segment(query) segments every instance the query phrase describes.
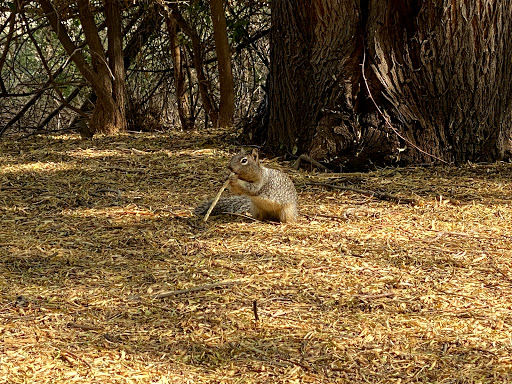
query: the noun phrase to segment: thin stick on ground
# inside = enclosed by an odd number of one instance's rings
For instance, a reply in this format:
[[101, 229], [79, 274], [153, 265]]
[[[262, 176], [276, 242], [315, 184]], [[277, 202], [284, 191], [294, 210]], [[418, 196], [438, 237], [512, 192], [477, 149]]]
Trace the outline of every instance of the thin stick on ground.
[[501, 275], [502, 275], [505, 280], [512, 283], [512, 278], [506, 273], [501, 269], [498, 266], [493, 256], [489, 254], [485, 255], [490, 259], [492, 268]]
[[172, 296], [175, 296], [183, 294], [202, 291], [215, 289], [228, 287], [234, 285], [240, 284], [244, 281], [240, 280], [231, 280], [229, 281], [222, 281], [214, 283], [197, 286], [186, 289], [177, 290], [165, 292], [163, 292], [154, 296], [154, 299], [160, 299]]
[[252, 309], [253, 307], [253, 312], [255, 321], [258, 321], [259, 319], [257, 304], [257, 302], [255, 299], [253, 302]]
[[418, 203], [417, 199], [401, 197], [392, 194], [381, 192], [365, 190], [350, 187], [340, 186], [324, 183], [311, 182], [307, 184], [309, 185], [322, 186], [331, 188], [333, 189], [350, 191], [377, 198], [382, 200], [393, 201], [399, 203], [409, 204], [413, 205], [417, 205]]
[[208, 219], [212, 211], [219, 200], [223, 191], [226, 189], [229, 183], [232, 172], [229, 178], [226, 180], [221, 188], [217, 194], [210, 207], [206, 213], [203, 219], [203, 220], [205, 223]]
[[383, 292], [385, 293], [375, 294], [360, 294], [354, 295], [355, 298], [362, 299], [369, 299], [367, 300], [375, 299], [393, 297], [398, 296], [393, 292]]
[[331, 172], [331, 169], [330, 169], [326, 166], [315, 160], [305, 154], [301, 154], [297, 160], [295, 162], [292, 167], [293, 169], [298, 170], [302, 161], [305, 161], [322, 170], [327, 172]]

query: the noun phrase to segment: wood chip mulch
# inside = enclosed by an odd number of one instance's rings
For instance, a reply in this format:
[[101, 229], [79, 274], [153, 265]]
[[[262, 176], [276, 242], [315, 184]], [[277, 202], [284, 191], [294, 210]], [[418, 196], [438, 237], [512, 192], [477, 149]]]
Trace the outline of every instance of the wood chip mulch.
[[[265, 165], [283, 168], [292, 176], [299, 192], [301, 220], [296, 224], [263, 223], [239, 216], [212, 217], [205, 223], [191, 214], [196, 205], [217, 193], [227, 174], [224, 166], [234, 151], [206, 134], [173, 132], [169, 135], [140, 134], [98, 138], [87, 142], [71, 135], [0, 141], [0, 383], [495, 383], [512, 382], [512, 164], [502, 163], [449, 167], [386, 169], [368, 173], [329, 174], [303, 170], [295, 171], [276, 159], [264, 159]], [[409, 204], [378, 198], [380, 193], [414, 200]], [[349, 187], [336, 191], [325, 184]], [[373, 191], [377, 194], [358, 194], [357, 190]]]

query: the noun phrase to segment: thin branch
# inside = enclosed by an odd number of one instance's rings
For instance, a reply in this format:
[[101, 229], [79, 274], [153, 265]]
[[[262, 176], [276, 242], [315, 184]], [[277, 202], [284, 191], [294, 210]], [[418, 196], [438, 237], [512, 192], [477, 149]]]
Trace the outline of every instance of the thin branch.
[[54, 78], [50, 68], [40, 47], [33, 34], [33, 32], [26, 17], [24, 10], [22, 9], [20, 13], [22, 19], [26, 29], [27, 35], [28, 33], [29, 38], [34, 46], [41, 62], [47, 74], [49, 79], [47, 83], [49, 83], [53, 88], [55, 92], [56, 92], [60, 99], [65, 99], [64, 98], [60, 89], [57, 85]]
[[228, 178], [224, 183], [220, 190], [219, 191], [216, 196], [205, 215], [203, 219], [203, 220], [205, 223], [208, 219], [212, 211], [219, 200], [224, 189], [226, 189], [229, 184], [230, 180], [230, 178]]
[[163, 292], [154, 296], [154, 299], [160, 299], [172, 296], [175, 296], [183, 294], [202, 291], [228, 287], [235, 285], [241, 284], [245, 281], [241, 280], [232, 280], [228, 281], [222, 281], [214, 283], [197, 286], [186, 289], [176, 290], [167, 292]]
[[204, 70], [203, 49], [200, 37], [195, 29], [190, 27], [179, 11], [177, 4], [165, 4], [162, 0], [161, 5], [166, 12], [166, 16], [173, 18], [179, 27], [190, 39], [192, 43], [192, 47], [188, 47], [192, 52], [191, 56], [196, 73], [199, 92], [203, 103], [203, 107], [206, 113], [212, 121], [214, 127], [217, 123], [218, 115], [218, 109], [212, 97], [211, 87], [211, 83], [208, 79]]
[[399, 133], [397, 129], [391, 124], [388, 117], [384, 115], [384, 114], [379, 107], [373, 97], [368, 84], [365, 74], [365, 67], [366, 51], [364, 51], [363, 54], [362, 71], [362, 75], [369, 97], [372, 101], [378, 112], [384, 120], [385, 122], [392, 130], [396, 135], [414, 148], [420, 152], [428, 156], [445, 164], [450, 164], [450, 163], [440, 158], [425, 151], [416, 145]]
[[418, 205], [418, 200], [411, 198], [400, 197], [392, 194], [382, 192], [365, 190], [355, 188], [351, 187], [340, 186], [324, 183], [309, 182], [308, 185], [322, 186], [338, 190], [342, 190], [354, 192], [364, 195], [377, 198], [383, 200], [392, 201], [405, 204]]
[[[7, 40], [5, 43], [5, 48], [0, 59], [0, 73], [5, 63], [10, 46], [10, 43], [12, 39], [14, 33], [15, 17], [16, 13], [12, 11], [9, 17], [9, 31], [7, 36]], [[7, 93], [7, 92], [4, 85], [2, 80], [1, 85], [2, 83], [2, 90], [1, 88], [2, 93]]]
[[84, 78], [89, 82], [96, 93], [100, 93], [107, 97], [111, 96], [103, 87], [103, 83], [98, 75], [85, 59], [81, 51], [71, 39], [64, 25], [59, 18], [57, 11], [49, 0], [38, 0], [51, 26], [69, 57], [76, 65], [76, 66]]
[[259, 317], [258, 313], [257, 302], [255, 299], [252, 304], [253, 304], [252, 307], [255, 321], [259, 321]]
[[298, 170], [302, 161], [304, 161], [308, 162], [314, 166], [318, 168], [328, 172], [332, 172], [329, 168], [315, 160], [305, 154], [301, 154], [293, 165], [292, 168], [296, 170]]

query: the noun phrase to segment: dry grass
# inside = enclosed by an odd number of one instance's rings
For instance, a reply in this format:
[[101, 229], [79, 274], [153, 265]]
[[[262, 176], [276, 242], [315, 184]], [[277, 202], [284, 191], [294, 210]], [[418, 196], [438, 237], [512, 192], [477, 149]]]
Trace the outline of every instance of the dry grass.
[[[449, 168], [384, 170], [367, 174], [330, 175], [290, 171], [299, 189], [302, 219], [292, 226], [257, 222], [239, 217], [212, 218], [204, 226], [189, 213], [198, 202], [213, 196], [222, 184], [229, 150], [196, 134], [172, 133], [172, 138], [148, 135], [102, 138], [83, 143], [75, 135], [0, 143], [0, 341], [0, 383], [408, 383], [479, 383], [512, 382], [512, 164], [495, 164]], [[333, 191], [306, 184], [311, 181], [336, 183], [415, 198], [421, 203], [415, 206], [382, 201], [352, 192]], [[236, 284], [154, 300], [156, 293], [238, 280]], [[256, 322], [252, 304], [256, 302], [259, 318]]]

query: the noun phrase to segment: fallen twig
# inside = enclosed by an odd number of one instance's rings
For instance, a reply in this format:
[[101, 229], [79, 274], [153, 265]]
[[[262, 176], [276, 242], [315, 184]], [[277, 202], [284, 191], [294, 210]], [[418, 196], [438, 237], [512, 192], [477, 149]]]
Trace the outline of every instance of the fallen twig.
[[56, 352], [57, 350], [61, 356], [62, 357], [71, 364], [75, 364], [74, 363], [70, 358], [70, 357], [77, 361], [78, 361], [84, 364], [90, 369], [92, 369], [92, 365], [83, 358], [77, 355], [66, 349], [60, 348], [55, 348]]
[[374, 294], [358, 294], [353, 296], [359, 299], [375, 299], [391, 297], [395, 297], [396, 295], [396, 293], [392, 292], [384, 292], [386, 293]]
[[154, 299], [159, 299], [189, 293], [222, 288], [223, 288], [243, 283], [243, 280], [232, 280], [230, 281], [225, 281], [197, 286], [186, 289], [177, 290], [165, 292], [163, 292], [154, 296]]
[[333, 189], [350, 191], [377, 198], [382, 200], [393, 201], [400, 203], [416, 205], [418, 204], [417, 199], [401, 197], [391, 194], [383, 192], [364, 190], [351, 187], [340, 186], [324, 183], [311, 182], [307, 185], [312, 185], [328, 187]]
[[128, 173], [147, 173], [148, 171], [147, 169], [143, 168], [125, 168], [117, 166], [104, 166], [103, 169], [114, 170], [115, 170]]
[[121, 199], [122, 195], [121, 191], [119, 189], [105, 188], [101, 188], [89, 193], [90, 195], [95, 196], [100, 196], [100, 193], [112, 193], [116, 194], [118, 199]]
[[295, 366], [296, 366], [300, 367], [306, 371], [312, 372], [316, 372], [316, 370], [312, 367], [301, 362], [297, 361], [294, 359], [290, 359], [283, 356], [273, 355], [272, 355], [268, 352], [263, 350], [244, 343], [245, 344], [241, 344], [242, 347], [261, 355], [269, 359], [276, 359], [278, 360], [287, 362]]
[[486, 255], [489, 259], [491, 262], [491, 267], [497, 272], [507, 281], [510, 283], [512, 283], [512, 278], [505, 272], [500, 268], [498, 266], [495, 259], [494, 258], [491, 254], [486, 254]]
[[258, 311], [257, 306], [257, 302], [255, 299], [252, 304], [253, 304], [252, 307], [255, 320], [256, 321], [260, 320], [259, 319]]
[[223, 212], [227, 215], [237, 216], [240, 217], [252, 220], [253, 221], [260, 222], [264, 222], [261, 220], [259, 220], [249, 215], [241, 214], [242, 213], [230, 212]]
[[99, 331], [103, 329], [101, 327], [91, 326], [93, 325], [82, 324], [70, 322], [70, 323], [67, 324], [67, 327], [71, 328], [75, 328], [80, 329], [87, 331]]
[[328, 167], [313, 159], [307, 155], [303, 154], [298, 157], [298, 158], [293, 165], [292, 168], [298, 170], [301, 163], [303, 161], [309, 162], [309, 163], [318, 168], [328, 172], [332, 172]]
[[332, 219], [343, 221], [347, 221], [347, 218], [345, 217], [333, 215], [324, 214], [318, 213], [316, 213], [313, 215], [304, 214], [302, 215], [312, 220], [316, 220], [317, 217], [320, 217]]

